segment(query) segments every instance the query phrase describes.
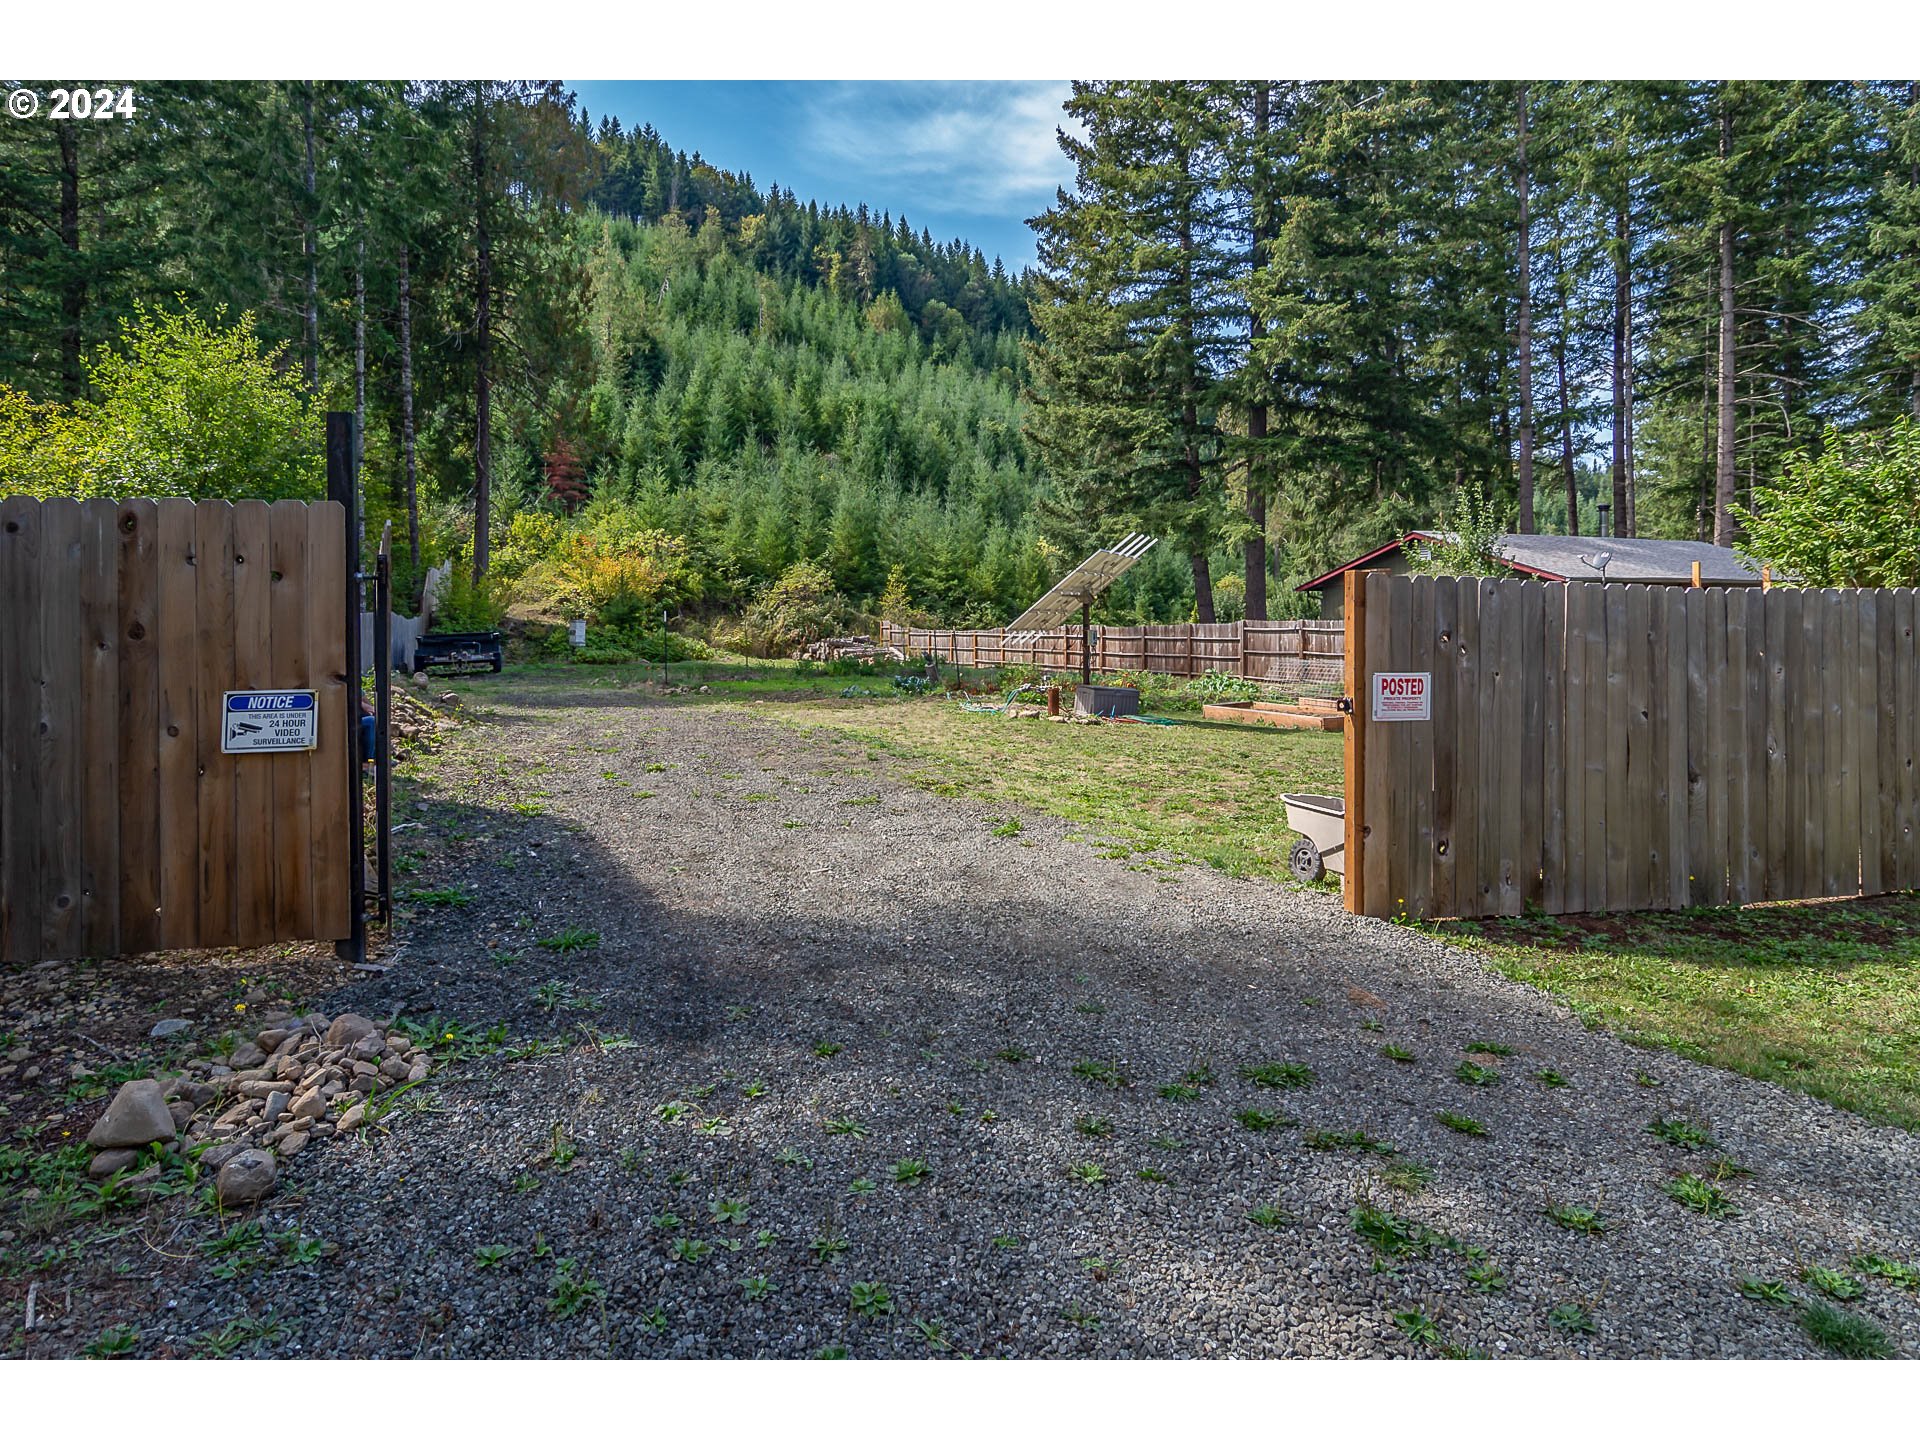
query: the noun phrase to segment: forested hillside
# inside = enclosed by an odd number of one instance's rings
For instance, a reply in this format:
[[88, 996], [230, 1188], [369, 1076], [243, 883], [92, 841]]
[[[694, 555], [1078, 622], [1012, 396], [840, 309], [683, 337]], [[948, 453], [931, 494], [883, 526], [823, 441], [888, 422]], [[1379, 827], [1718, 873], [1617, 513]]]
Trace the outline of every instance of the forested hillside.
[[[0, 488], [93, 493], [300, 494], [318, 484], [318, 411], [359, 412], [369, 518], [395, 520], [405, 577], [457, 555], [456, 611], [637, 618], [667, 609], [722, 638], [778, 639], [777, 614], [829, 625], [880, 609], [972, 624], [1008, 619], [1086, 546], [1137, 527], [1164, 541], [1113, 596], [1111, 618], [1182, 619], [1285, 613], [1292, 583], [1402, 531], [1474, 509], [1521, 529], [1592, 531], [1604, 502], [1616, 532], [1738, 540], [1787, 528], [1752, 517], [1867, 513], [1833, 494], [1872, 470], [1873, 497], [1902, 491], [1900, 416], [1920, 414], [1920, 95], [1912, 82], [1241, 82], [1078, 83], [1063, 139], [1077, 179], [1034, 224], [1042, 265], [1020, 277], [885, 210], [825, 208], [604, 118], [596, 123], [554, 82], [141, 84], [136, 115], [0, 126]], [[1904, 549], [1879, 538], [1863, 571], [1844, 540], [1822, 543], [1844, 573], [1902, 574]], [[1830, 428], [1863, 464], [1820, 464]]]

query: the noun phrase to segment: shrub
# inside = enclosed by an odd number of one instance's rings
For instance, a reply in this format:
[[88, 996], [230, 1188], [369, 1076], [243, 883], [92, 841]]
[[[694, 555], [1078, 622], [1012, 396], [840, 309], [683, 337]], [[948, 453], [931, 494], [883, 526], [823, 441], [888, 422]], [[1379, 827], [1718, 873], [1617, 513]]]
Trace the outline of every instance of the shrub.
[[788, 568], [778, 579], [764, 589], [748, 608], [742, 622], [742, 636], [752, 653], [764, 656], [787, 653], [823, 637], [843, 631], [851, 615], [847, 601], [835, 588], [831, 574], [822, 566], [812, 561], [799, 561]]

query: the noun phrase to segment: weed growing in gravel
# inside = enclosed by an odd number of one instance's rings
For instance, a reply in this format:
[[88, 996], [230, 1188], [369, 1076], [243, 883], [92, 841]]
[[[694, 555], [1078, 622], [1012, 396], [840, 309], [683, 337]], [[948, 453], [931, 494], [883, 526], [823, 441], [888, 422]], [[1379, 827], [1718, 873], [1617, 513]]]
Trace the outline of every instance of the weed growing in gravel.
[[813, 1053], [817, 1058], [829, 1059], [843, 1052], [844, 1047], [840, 1043], [822, 1040], [813, 1047]]
[[1303, 1143], [1306, 1148], [1317, 1151], [1329, 1151], [1352, 1149], [1382, 1154], [1396, 1153], [1396, 1147], [1389, 1142], [1370, 1137], [1362, 1130], [1347, 1132], [1331, 1132], [1312, 1128], [1303, 1138]]
[[1584, 1234], [1599, 1234], [1609, 1230], [1611, 1221], [1597, 1208], [1568, 1203], [1549, 1203], [1543, 1211], [1548, 1217], [1567, 1230]]
[[771, 1229], [760, 1229], [755, 1231], [754, 1242], [756, 1249], [770, 1249], [779, 1243], [780, 1237], [777, 1232]]
[[1096, 1163], [1088, 1161], [1079, 1163], [1069, 1167], [1068, 1173], [1070, 1177], [1090, 1186], [1098, 1186], [1104, 1184], [1109, 1177], [1102, 1167]]
[[766, 1275], [760, 1274], [747, 1277], [741, 1281], [742, 1296], [747, 1300], [756, 1302], [767, 1297], [773, 1289], [772, 1283]]
[[570, 925], [560, 931], [537, 942], [541, 948], [560, 953], [570, 953], [598, 948], [601, 939], [598, 933]]
[[1240, 1077], [1260, 1087], [1278, 1089], [1292, 1089], [1307, 1088], [1313, 1084], [1316, 1075], [1308, 1066], [1295, 1062], [1276, 1062], [1272, 1063], [1242, 1065], [1238, 1073]]
[[1351, 1212], [1353, 1231], [1371, 1245], [1380, 1257], [1387, 1259], [1426, 1257], [1441, 1249], [1474, 1257], [1478, 1252], [1444, 1233], [1370, 1205], [1362, 1204]]
[[264, 1318], [244, 1317], [230, 1322], [219, 1330], [204, 1333], [195, 1341], [195, 1347], [202, 1355], [217, 1359], [227, 1358], [247, 1346], [257, 1347], [284, 1338], [287, 1332], [285, 1326], [270, 1314]]
[[514, 1247], [496, 1243], [475, 1248], [474, 1257], [477, 1269], [493, 1268], [501, 1264], [514, 1253]]
[[1861, 1297], [1865, 1290], [1860, 1282], [1846, 1272], [1818, 1266], [1807, 1266], [1800, 1271], [1800, 1279], [1831, 1298], [1845, 1302], [1850, 1302]]
[[1185, 1142], [1171, 1136], [1163, 1135], [1156, 1135], [1149, 1138], [1146, 1143], [1153, 1148], [1168, 1152], [1176, 1152], [1185, 1148]]
[[653, 1116], [669, 1124], [680, 1124], [696, 1110], [692, 1104], [675, 1100], [663, 1102], [655, 1106], [652, 1111]]
[[921, 1317], [913, 1317], [911, 1323], [929, 1349], [939, 1352], [950, 1351], [951, 1345], [944, 1333], [943, 1327], [937, 1323]]
[[1381, 1181], [1391, 1189], [1406, 1194], [1415, 1194], [1425, 1189], [1432, 1181], [1433, 1173], [1429, 1167], [1415, 1162], [1401, 1162], [1387, 1167], [1380, 1172]]
[[828, 1117], [823, 1120], [823, 1128], [827, 1134], [849, 1136], [855, 1138], [864, 1138], [870, 1133], [866, 1125], [850, 1116], [843, 1115], [835, 1117]]
[[826, 1233], [811, 1238], [807, 1243], [807, 1247], [817, 1261], [823, 1263], [829, 1262], [848, 1251], [849, 1243], [845, 1237], [835, 1234]]
[[1101, 1320], [1098, 1314], [1087, 1310], [1077, 1303], [1062, 1312], [1062, 1318], [1087, 1331], [1096, 1331], [1100, 1328]]
[[1384, 1023], [1375, 1017], [1368, 1017], [1360, 1022], [1359, 1027], [1363, 1032], [1372, 1033], [1380, 1033], [1384, 1031]]
[[90, 1358], [103, 1359], [117, 1358], [131, 1352], [139, 1342], [140, 1332], [137, 1328], [124, 1324], [117, 1324], [103, 1330], [96, 1338], [88, 1343], [83, 1353]]
[[907, 1158], [894, 1163], [890, 1171], [890, 1176], [896, 1183], [910, 1187], [919, 1185], [931, 1175], [929, 1163], [923, 1159]]
[[722, 1224], [743, 1225], [748, 1218], [749, 1204], [745, 1198], [735, 1199], [717, 1198], [709, 1203], [710, 1216], [713, 1223]]
[[1179, 1103], [1188, 1103], [1200, 1098], [1202, 1092], [1199, 1088], [1185, 1084], [1171, 1083], [1160, 1087], [1158, 1091], [1160, 1098]]
[[1837, 1356], [1850, 1359], [1886, 1359], [1895, 1356], [1893, 1346], [1884, 1332], [1865, 1317], [1840, 1311], [1820, 1301], [1813, 1301], [1802, 1307], [1799, 1317], [1802, 1327], [1814, 1342]]
[[1709, 1131], [1702, 1125], [1682, 1117], [1669, 1117], [1655, 1120], [1647, 1126], [1648, 1132], [1666, 1142], [1690, 1151], [1719, 1148], [1718, 1143]]
[[1454, 1072], [1456, 1078], [1466, 1084], [1476, 1086], [1489, 1086], [1499, 1084], [1501, 1080], [1501, 1072], [1497, 1069], [1463, 1060]]
[[1242, 1127], [1251, 1131], [1260, 1132], [1278, 1128], [1290, 1128], [1297, 1125], [1296, 1121], [1280, 1112], [1256, 1109], [1245, 1109], [1235, 1113], [1235, 1118]]
[[849, 1307], [852, 1313], [870, 1318], [874, 1318], [894, 1313], [895, 1304], [885, 1285], [878, 1282], [853, 1282], [850, 1291]]
[[1115, 1133], [1115, 1124], [1109, 1117], [1093, 1115], [1080, 1115], [1073, 1121], [1073, 1128], [1080, 1134], [1093, 1138], [1109, 1138]]
[[1914, 1290], [1920, 1287], [1920, 1268], [1870, 1253], [1854, 1257], [1851, 1264], [1856, 1272], [1885, 1280], [1903, 1289]]
[[1181, 1079], [1183, 1084], [1194, 1087], [1213, 1087], [1217, 1082], [1217, 1076], [1209, 1064], [1201, 1063], [1188, 1070]]
[[453, 886], [428, 889], [409, 889], [401, 892], [399, 898], [409, 902], [438, 907], [463, 908], [471, 904], [475, 897], [473, 892], [461, 887]]
[[1507, 1288], [1509, 1281], [1502, 1271], [1490, 1263], [1482, 1263], [1469, 1269], [1466, 1277], [1470, 1284], [1487, 1293], [1493, 1293]]
[[1160, 1170], [1150, 1167], [1141, 1167], [1135, 1173], [1137, 1178], [1152, 1183], [1167, 1184], [1171, 1183], [1171, 1176]]
[[1247, 1217], [1250, 1222], [1262, 1228], [1279, 1228], [1295, 1223], [1295, 1217], [1283, 1208], [1268, 1204], [1261, 1204], [1249, 1212]]
[[848, 1347], [844, 1345], [836, 1344], [822, 1347], [814, 1352], [812, 1358], [819, 1360], [845, 1360], [851, 1357]]
[[1635, 1071], [1634, 1079], [1636, 1084], [1644, 1088], [1660, 1088], [1662, 1084], [1660, 1080], [1644, 1070]]
[[1465, 1054], [1481, 1054], [1499, 1057], [1508, 1057], [1514, 1053], [1511, 1047], [1495, 1042], [1477, 1041], [1466, 1044], [1462, 1047]]
[[874, 1193], [877, 1187], [875, 1182], [871, 1179], [866, 1177], [858, 1177], [851, 1181], [848, 1188], [848, 1194], [857, 1196]]
[[1597, 1326], [1592, 1316], [1585, 1307], [1576, 1302], [1568, 1301], [1556, 1306], [1549, 1312], [1548, 1323], [1554, 1328], [1570, 1335], [1590, 1335], [1596, 1332]]
[[606, 1293], [604, 1285], [590, 1277], [579, 1261], [572, 1258], [558, 1260], [551, 1285], [551, 1294], [547, 1304], [548, 1311], [558, 1318], [569, 1318], [591, 1301], [603, 1301]]
[[1547, 1067], [1534, 1072], [1533, 1078], [1545, 1088], [1565, 1088], [1569, 1083], [1565, 1077], [1555, 1070]]
[[1785, 1282], [1776, 1280], [1764, 1280], [1754, 1276], [1742, 1274], [1736, 1278], [1736, 1288], [1745, 1297], [1783, 1308], [1791, 1306], [1796, 1302]]
[[541, 1161], [559, 1171], [569, 1168], [579, 1157], [578, 1144], [566, 1133], [561, 1122], [555, 1122], [551, 1129], [548, 1148]]
[[1018, 1064], [1033, 1058], [1032, 1054], [1016, 1046], [1003, 1047], [995, 1053], [997, 1058], [1009, 1064]]
[[539, 1189], [541, 1185], [541, 1181], [539, 1177], [530, 1172], [520, 1172], [511, 1183], [511, 1189], [518, 1194], [530, 1194]]
[[1663, 1187], [1665, 1193], [1687, 1208], [1706, 1216], [1729, 1217], [1738, 1214], [1738, 1210], [1718, 1187], [1694, 1174], [1682, 1174], [1675, 1177]]
[[641, 1163], [641, 1155], [638, 1149], [632, 1146], [622, 1147], [617, 1157], [617, 1162], [622, 1172], [630, 1174], [637, 1173]]
[[598, 1011], [603, 1004], [598, 998], [578, 995], [570, 983], [558, 980], [547, 980], [531, 991], [533, 1000], [547, 1013], [552, 1014], [557, 1008], [572, 1011]]
[[1479, 1120], [1458, 1112], [1442, 1111], [1436, 1117], [1443, 1126], [1458, 1133], [1476, 1137], [1485, 1137], [1488, 1133], [1487, 1127]]
[[1443, 1351], [1449, 1348], [1436, 1323], [1422, 1311], [1413, 1310], [1393, 1313], [1394, 1324], [1414, 1343]]
[[543, 1232], [536, 1231], [532, 1243], [531, 1250], [532, 1258], [539, 1259], [551, 1258], [555, 1253], [550, 1243], [546, 1239]]
[[671, 1188], [682, 1188], [692, 1180], [692, 1173], [684, 1169], [678, 1169], [666, 1175], [665, 1182]]
[[762, 1097], [768, 1093], [768, 1087], [766, 1083], [761, 1081], [750, 1081], [743, 1085], [740, 1092], [743, 1099], [754, 1099]]
[[1382, 1056], [1398, 1063], [1413, 1063], [1417, 1057], [1413, 1052], [1393, 1043], [1389, 1043], [1380, 1047], [1379, 1052]]
[[1019, 1236], [1008, 1234], [996, 1234], [990, 1241], [994, 1248], [1002, 1250], [1016, 1250], [1022, 1247], [1023, 1242]]
[[1095, 1000], [1089, 1000], [1075, 1005], [1074, 1010], [1078, 1013], [1092, 1015], [1100, 1015], [1106, 1013], [1106, 1006], [1102, 1002]]
[[1117, 1090], [1131, 1084], [1118, 1065], [1110, 1062], [1090, 1060], [1082, 1060], [1071, 1066], [1071, 1073], [1092, 1085], [1098, 1085]]
[[698, 1264], [710, 1256], [713, 1248], [711, 1244], [695, 1237], [682, 1236], [675, 1239], [669, 1250], [673, 1258], [688, 1264]]
[[814, 1161], [794, 1147], [788, 1145], [776, 1154], [775, 1159], [779, 1164], [812, 1170]]
[[1021, 820], [1014, 818], [1005, 821], [993, 827], [990, 832], [994, 837], [1007, 838], [1020, 834], [1023, 828]]

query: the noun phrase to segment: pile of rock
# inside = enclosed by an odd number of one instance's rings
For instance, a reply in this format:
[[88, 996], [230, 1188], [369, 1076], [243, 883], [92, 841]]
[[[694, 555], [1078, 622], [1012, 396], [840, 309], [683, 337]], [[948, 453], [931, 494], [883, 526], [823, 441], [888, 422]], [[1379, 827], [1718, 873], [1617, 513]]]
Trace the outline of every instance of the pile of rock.
[[[292, 1156], [311, 1142], [351, 1133], [366, 1122], [366, 1101], [386, 1091], [428, 1078], [432, 1057], [400, 1031], [387, 1032], [364, 1016], [348, 1013], [332, 1019], [321, 1015], [268, 1017], [267, 1027], [226, 1056], [191, 1060], [179, 1076], [124, 1083], [87, 1137], [96, 1152], [88, 1173], [100, 1180], [138, 1163], [156, 1142], [171, 1154], [213, 1140], [214, 1146], [199, 1155], [200, 1165], [216, 1172], [216, 1189], [223, 1204], [248, 1204], [269, 1194], [276, 1180], [276, 1157]], [[160, 1166], [154, 1163], [124, 1182], [138, 1189], [159, 1178]]]

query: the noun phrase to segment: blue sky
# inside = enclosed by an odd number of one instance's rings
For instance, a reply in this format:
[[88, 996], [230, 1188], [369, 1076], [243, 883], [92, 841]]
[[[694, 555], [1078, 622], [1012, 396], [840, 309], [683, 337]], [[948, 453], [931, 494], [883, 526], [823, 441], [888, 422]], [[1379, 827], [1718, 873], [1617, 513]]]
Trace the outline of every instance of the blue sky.
[[1054, 139], [1070, 85], [1054, 82], [571, 81], [596, 125], [609, 112], [629, 128], [650, 122], [670, 144], [726, 170], [749, 172], [761, 190], [776, 181], [805, 199], [905, 213], [916, 230], [925, 227], [941, 242], [958, 236], [1016, 270], [1035, 261], [1034, 237], [1023, 221], [1052, 205], [1056, 189], [1072, 180], [1072, 168]]

